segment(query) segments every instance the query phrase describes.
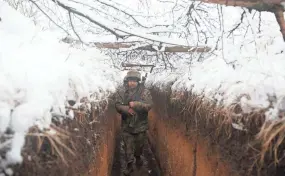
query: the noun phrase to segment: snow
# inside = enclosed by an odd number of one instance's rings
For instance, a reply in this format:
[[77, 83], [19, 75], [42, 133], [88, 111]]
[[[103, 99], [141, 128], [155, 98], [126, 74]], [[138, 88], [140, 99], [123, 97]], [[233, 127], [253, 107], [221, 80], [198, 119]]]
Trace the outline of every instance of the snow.
[[[0, 159], [0, 170], [8, 165], [22, 162], [21, 150], [25, 143], [25, 137], [30, 127], [37, 125], [42, 130], [49, 128], [53, 113], [62, 114], [64, 119], [66, 100], [72, 100], [79, 102], [83, 97], [87, 97], [90, 101], [98, 102], [105, 99], [111, 93], [115, 91], [117, 82], [120, 78], [118, 70], [114, 69], [110, 64], [110, 59], [99, 51], [93, 48], [84, 47], [80, 45], [72, 47], [59, 41], [53, 32], [45, 31], [44, 32], [29, 19], [13, 9], [7, 3], [2, 1], [0, 4], [0, 37], [1, 41], [0, 46], [0, 137], [7, 138], [4, 143], [0, 143], [0, 150], [6, 152], [5, 159]], [[12, 138], [5, 137], [5, 133], [9, 128], [13, 133]], [[69, 111], [69, 115], [73, 117], [74, 113]], [[8, 168], [7, 174], [12, 174]]]
[[14, 175], [13, 174], [13, 170], [10, 168], [9, 168], [5, 170], [5, 173], [10, 176]]
[[[173, 83], [171, 88], [173, 92], [184, 90], [191, 91], [197, 95], [205, 95], [208, 100], [212, 101], [216, 101], [219, 105], [228, 107], [233, 104], [240, 104], [244, 113], [248, 113], [268, 108], [265, 114], [267, 120], [277, 120], [279, 117], [279, 111], [284, 111], [284, 106], [279, 105], [285, 103], [285, 72], [284, 68], [285, 62], [285, 47], [283, 39], [279, 30], [279, 27], [272, 13], [265, 12], [261, 13], [261, 17], [260, 32], [258, 31], [259, 25], [258, 15], [254, 15], [246, 11], [245, 16], [245, 21], [235, 33], [234, 37], [227, 37], [226, 32], [234, 28], [236, 24], [240, 21], [240, 14], [244, 11], [240, 8], [228, 7], [223, 7], [223, 27], [211, 31], [221, 37], [223, 46], [218, 45], [218, 49], [214, 51], [214, 55], [206, 54], [202, 63], [195, 58], [191, 65], [183, 65], [179, 64], [176, 71], [171, 72], [167, 71], [152, 74], [148, 82], [149, 85], [153, 85], [165, 90], [166, 84]], [[216, 17], [213, 12], [212, 18]], [[272, 104], [272, 108], [268, 107]]]

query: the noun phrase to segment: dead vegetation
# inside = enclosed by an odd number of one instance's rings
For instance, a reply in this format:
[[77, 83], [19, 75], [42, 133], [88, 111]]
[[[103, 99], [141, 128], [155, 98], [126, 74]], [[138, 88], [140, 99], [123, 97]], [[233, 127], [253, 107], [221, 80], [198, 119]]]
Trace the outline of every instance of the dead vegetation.
[[[91, 114], [77, 110], [74, 119], [64, 119], [61, 124], [57, 121], [53, 121], [50, 129], [46, 129], [42, 131], [35, 127], [31, 128], [26, 138], [26, 143], [23, 149], [22, 154], [24, 159], [21, 165], [14, 166], [15, 175], [61, 175], [70, 175], [68, 176], [87, 174], [91, 171], [93, 174], [100, 173], [105, 174], [111, 166], [105, 165], [112, 163], [112, 145], [110, 145], [106, 151], [110, 156], [102, 156], [103, 149], [107, 143], [111, 144], [113, 139], [111, 135], [113, 135], [115, 125], [113, 116], [108, 116], [106, 110], [109, 105], [105, 102], [101, 102], [100, 107], [92, 107]], [[95, 170], [93, 169], [94, 165], [99, 166]], [[101, 160], [102, 158], [107, 161], [103, 162]]]
[[228, 108], [215, 105], [215, 102], [210, 101], [203, 96], [196, 95], [190, 92], [172, 92], [168, 90], [168, 92], [162, 92], [158, 89], [154, 88], [152, 92], [156, 104], [160, 106], [155, 108], [167, 118], [163, 121], [169, 121], [173, 124], [182, 123], [188, 131], [195, 130], [206, 139], [208, 139], [212, 145], [217, 146], [224, 159], [232, 165], [233, 169], [241, 175], [277, 175], [279, 168], [284, 166], [285, 163], [283, 150], [285, 149], [284, 140], [285, 129], [284, 120], [269, 122], [265, 122], [264, 110], [254, 111], [253, 113], [247, 114], [242, 113], [239, 104], [234, 104]]

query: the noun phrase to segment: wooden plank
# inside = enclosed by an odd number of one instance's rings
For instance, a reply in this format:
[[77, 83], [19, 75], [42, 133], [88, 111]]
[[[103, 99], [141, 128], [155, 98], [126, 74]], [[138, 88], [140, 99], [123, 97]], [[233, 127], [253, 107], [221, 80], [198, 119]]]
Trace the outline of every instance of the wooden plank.
[[[187, 47], [183, 46], [168, 46], [166, 47], [165, 47], [164, 51], [160, 51], [163, 52], [208, 52], [212, 49], [210, 47], [206, 47], [202, 46], [201, 47], [197, 46], [191, 46]], [[110, 42], [106, 43], [94, 43], [97, 48], [106, 49], [115, 49], [130, 48], [134, 46], [135, 45], [131, 43], [127, 43], [115, 42], [113, 43]], [[151, 46], [153, 45], [148, 45], [146, 46], [138, 47], [133, 50], [143, 50], [156, 52], [158, 50], [156, 50]]]

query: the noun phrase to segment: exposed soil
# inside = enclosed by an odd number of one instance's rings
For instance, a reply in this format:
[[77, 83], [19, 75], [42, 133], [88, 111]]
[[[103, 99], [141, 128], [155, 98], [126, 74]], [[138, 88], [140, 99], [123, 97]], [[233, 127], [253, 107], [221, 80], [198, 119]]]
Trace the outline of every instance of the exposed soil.
[[236, 175], [231, 172], [231, 169], [227, 163], [221, 160], [219, 155], [217, 151], [213, 148], [208, 148], [209, 146], [205, 140], [199, 136], [197, 136], [195, 131], [192, 131], [191, 134], [187, 134], [184, 130], [185, 130], [185, 125], [178, 126], [173, 124], [168, 124], [164, 121], [159, 119], [159, 115], [158, 115], [152, 111], [149, 116], [150, 122], [150, 138], [151, 144], [155, 147], [160, 163], [163, 175], [168, 176], [223, 176]]
[[[171, 103], [169, 99], [169, 93], [158, 93], [153, 95], [155, 106], [149, 115], [149, 122], [150, 128], [148, 132], [149, 139], [146, 143], [143, 154], [144, 165], [138, 169], [134, 164], [135, 171], [132, 176], [234, 176], [243, 175], [248, 176], [257, 175], [257, 169], [252, 166], [254, 158], [259, 152], [248, 147], [257, 131], [256, 125], [249, 128], [251, 133], [232, 129], [231, 126], [229, 131], [222, 126], [210, 120], [205, 119], [205, 112], [195, 107], [183, 114], [180, 105]], [[120, 117], [116, 112], [113, 105], [109, 103], [109, 108], [103, 107], [103, 109], [108, 109], [104, 114], [93, 111], [92, 116], [77, 120], [68, 120], [58, 126], [71, 134], [69, 138], [62, 141], [73, 150], [76, 155], [72, 155], [64, 148], [59, 149], [62, 153], [67, 163], [67, 165], [51, 147], [49, 140], [45, 138], [42, 145], [39, 145], [39, 140], [35, 137], [28, 136], [26, 144], [23, 151], [24, 163], [20, 166], [16, 166], [15, 175], [62, 176], [84, 175], [97, 176], [121, 176], [121, 170], [120, 157], [122, 153], [120, 142]], [[277, 166], [266, 164], [271, 162], [269, 157], [261, 171], [262, 176], [268, 175], [277, 176], [285, 175], [284, 165]], [[193, 118], [197, 112], [200, 118]], [[283, 144], [279, 148], [285, 148]], [[230, 136], [225, 132], [230, 132]]]
[[119, 117], [117, 116], [115, 111], [113, 107], [109, 107], [109, 108], [106, 114], [106, 118], [103, 120], [105, 125], [104, 126], [105, 128], [101, 131], [103, 135], [102, 134], [100, 140], [102, 144], [98, 147], [97, 156], [94, 161], [89, 167], [90, 169], [87, 175], [94, 176], [109, 176], [111, 172], [115, 149], [116, 136], [118, 132], [119, 128]]
[[179, 175], [184, 176], [205, 176], [224, 175], [265, 176], [278, 176], [285, 175], [284, 169], [285, 161], [284, 153], [285, 143], [279, 146], [277, 155], [280, 159], [278, 164], [274, 164], [274, 154], [268, 152], [265, 157], [264, 163], [259, 163], [260, 153], [263, 144], [256, 140], [256, 136], [260, 129], [263, 123], [263, 118], [262, 113], [258, 113], [250, 114], [242, 118], [247, 130], [245, 131], [238, 130], [232, 127], [231, 118], [226, 116], [213, 106], [203, 106], [201, 98], [190, 93], [178, 94], [178, 98], [171, 93], [171, 89], [165, 92], [161, 92], [158, 90], [153, 90], [152, 95], [155, 105], [150, 116], [150, 138], [152, 146], [156, 149], [155, 153], [160, 162], [161, 170], [164, 175], [174, 176]]
[[27, 136], [26, 144], [22, 153], [24, 159], [23, 164], [19, 166], [15, 166], [15, 175], [28, 176], [66, 176], [81, 175], [104, 176], [109, 176], [112, 165], [115, 140], [115, 135], [117, 132], [118, 123], [117, 125], [116, 113], [112, 107], [104, 113], [99, 113], [94, 110], [90, 116], [81, 118], [77, 118], [73, 120], [65, 120], [62, 124], [58, 124], [58, 127], [67, 131], [70, 133], [70, 137], [62, 141], [66, 146], [72, 149], [75, 155], [70, 154], [66, 149], [58, 145], [60, 151], [66, 162], [65, 164], [62, 159], [55, 150], [48, 139], [44, 138], [43, 144], [39, 146], [39, 138], [32, 136]]

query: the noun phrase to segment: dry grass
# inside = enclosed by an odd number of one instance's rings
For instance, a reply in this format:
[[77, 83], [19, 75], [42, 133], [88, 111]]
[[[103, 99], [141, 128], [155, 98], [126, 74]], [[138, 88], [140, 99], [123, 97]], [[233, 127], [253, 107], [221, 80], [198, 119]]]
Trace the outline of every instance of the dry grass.
[[259, 161], [262, 166], [264, 164], [265, 156], [268, 154], [270, 158], [273, 158], [274, 165], [278, 165], [283, 158], [284, 156], [280, 158], [279, 154], [279, 150], [278, 150], [281, 145], [284, 144], [285, 132], [285, 120], [283, 119], [278, 121], [272, 122], [265, 122], [257, 136], [257, 140], [260, 140], [261, 146], [260, 161]]
[[[39, 153], [42, 147], [42, 145], [45, 139], [46, 139], [49, 141], [52, 154], [55, 154], [59, 156], [63, 162], [64, 164], [68, 165], [68, 164], [61, 149], [63, 149], [67, 151], [74, 156], [75, 156], [75, 154], [73, 150], [68, 146], [64, 143], [69, 139], [69, 135], [71, 135], [65, 130], [58, 127], [54, 125], [51, 125], [50, 129], [42, 131], [40, 131], [36, 128], [34, 126], [33, 132], [28, 133], [27, 136], [32, 136], [37, 138], [37, 153]], [[72, 141], [68, 141], [72, 144], [73, 147], [73, 145]]]
[[[256, 109], [250, 114], [243, 113], [239, 103], [235, 103], [226, 107], [216, 105], [216, 103], [207, 99], [203, 96], [194, 94], [186, 91], [182, 92], [162, 92], [156, 88], [154, 90], [156, 99], [166, 95], [170, 100], [163, 100], [159, 103], [164, 103], [167, 101], [173, 107], [167, 107], [165, 111], [172, 108], [179, 111], [179, 114], [189, 121], [194, 127], [197, 125], [197, 121], [201, 124], [206, 124], [214, 133], [217, 139], [221, 137], [225, 140], [244, 140], [244, 141], [236, 143], [242, 145], [247, 146], [248, 150], [242, 152], [247, 152], [250, 157], [249, 160], [253, 164], [247, 166], [248, 171], [251, 171], [257, 168], [259, 175], [262, 168], [265, 169], [274, 163], [275, 167], [285, 160], [284, 155], [280, 153], [285, 147], [285, 142], [283, 142], [285, 137], [285, 120], [283, 120], [272, 122], [265, 122], [265, 118], [264, 114], [267, 109], [262, 109], [260, 110]], [[245, 129], [244, 134], [250, 139], [254, 139], [251, 141], [245, 141], [247, 140], [231, 137], [235, 134], [240, 132], [231, 125], [234, 123], [239, 124], [243, 124]], [[197, 129], [201, 131], [205, 125]], [[241, 95], [247, 98], [251, 98], [245, 95]], [[237, 102], [240, 97], [237, 97]]]

